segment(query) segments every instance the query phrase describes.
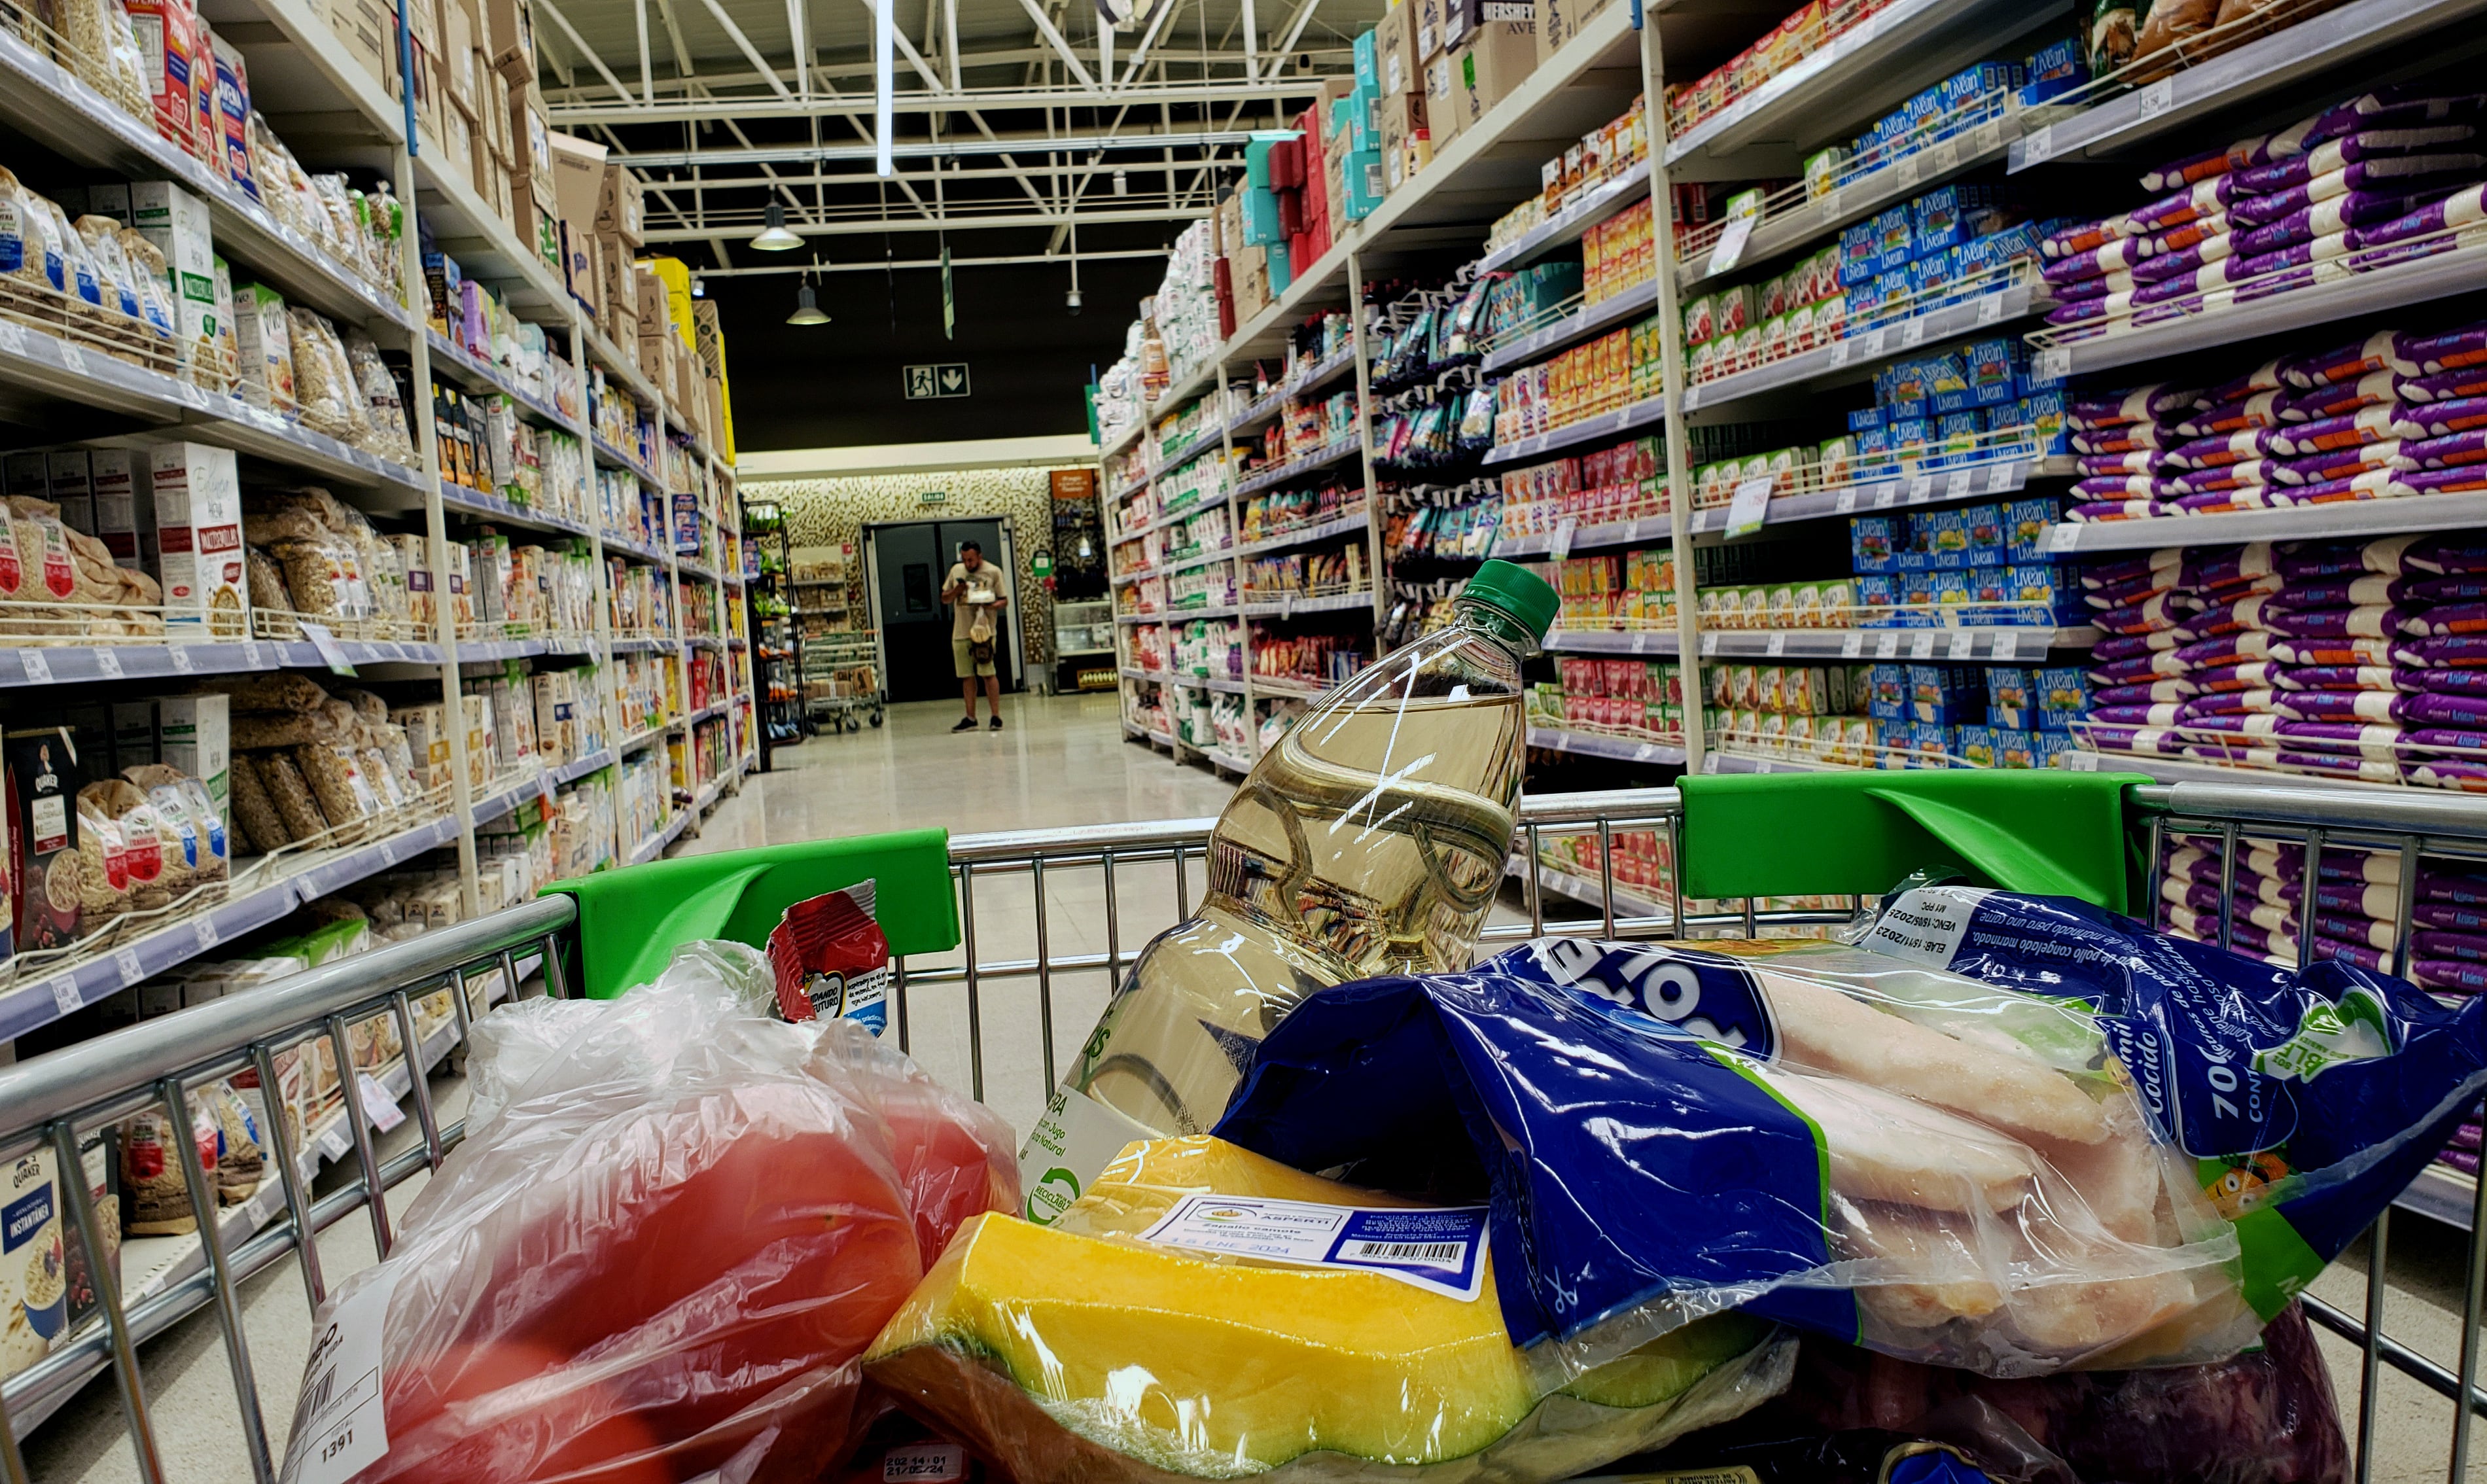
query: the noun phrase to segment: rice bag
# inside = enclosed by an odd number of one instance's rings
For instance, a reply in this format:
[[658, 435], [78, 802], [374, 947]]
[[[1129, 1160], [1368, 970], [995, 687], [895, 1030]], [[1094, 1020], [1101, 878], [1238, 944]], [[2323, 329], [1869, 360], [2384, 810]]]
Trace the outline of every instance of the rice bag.
[[2396, 1194], [2487, 1085], [2487, 1003], [2447, 1009], [2407, 984], [2333, 962], [2288, 971], [2164, 936], [2076, 900], [1939, 885], [1900, 890], [1860, 922], [1858, 944], [1628, 944], [1543, 938], [1462, 973], [1374, 979], [1315, 992], [1268, 1034], [1216, 1134], [1285, 1162], [1379, 1184], [1389, 1166], [1491, 1189], [1488, 1229], [1507, 1327], [1523, 1343], [1554, 1338], [1574, 1364], [1594, 1363], [1705, 1313], [1732, 1305], [1901, 1357], [2009, 1378], [2069, 1369], [2209, 1362], [2236, 1353]]

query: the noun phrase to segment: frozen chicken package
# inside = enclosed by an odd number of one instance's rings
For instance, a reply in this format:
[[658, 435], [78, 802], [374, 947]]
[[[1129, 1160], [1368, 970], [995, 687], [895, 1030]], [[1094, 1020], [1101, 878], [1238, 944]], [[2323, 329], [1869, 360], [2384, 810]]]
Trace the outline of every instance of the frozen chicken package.
[[766, 957], [734, 942], [685, 944], [657, 981], [612, 1001], [520, 999], [476, 1023], [470, 1134], [406, 1211], [391, 1255], [339, 1284], [322, 1309], [283, 1470], [287, 1484], [457, 1479], [481, 1484], [713, 1478], [724, 1484], [809, 1480], [843, 1453], [858, 1422], [859, 1356], [970, 1214], [1017, 1206], [1011, 1130], [985, 1109], [944, 1090], [848, 1018], [790, 1024], [767, 1013], [775, 992]]
[[1672, 1331], [1576, 1379], [1548, 1372], [1506, 1335], [1474, 1209], [1432, 1207], [1300, 1173], [1202, 1134], [1132, 1143], [1048, 1226], [1002, 1215], [975, 1217], [864, 1357], [866, 1378], [915, 1415], [968, 1444], [1020, 1484], [1160, 1484], [1252, 1476], [1276, 1484], [1523, 1484], [1564, 1478], [1734, 1417], [1785, 1387], [1797, 1348], [1793, 1332], [1749, 1314], [1720, 1314]]
[[2446, 1008], [2407, 983], [2330, 960], [2294, 971], [2163, 935], [2076, 900], [1939, 885], [1898, 891], [1858, 929], [1858, 942], [1617, 943], [1543, 938], [1464, 972], [1371, 980], [1315, 993], [1265, 1040], [1216, 1134], [1290, 1165], [1389, 1186], [1366, 1169], [1414, 1169], [1489, 1190], [1493, 1260], [1509, 1332], [1590, 1365], [1675, 1326], [1734, 1305], [1894, 1356], [2011, 1378], [2071, 1369], [2203, 1362], [2234, 1354], [2400, 1190], [2487, 1086], [2486, 1005]]

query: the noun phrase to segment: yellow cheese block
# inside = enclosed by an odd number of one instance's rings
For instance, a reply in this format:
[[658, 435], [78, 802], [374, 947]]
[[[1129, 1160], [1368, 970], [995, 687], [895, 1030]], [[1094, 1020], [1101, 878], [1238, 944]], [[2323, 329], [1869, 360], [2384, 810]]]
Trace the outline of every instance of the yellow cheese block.
[[1350, 1478], [1370, 1465], [1470, 1465], [1448, 1473], [1473, 1476], [1488, 1452], [1518, 1440], [1547, 1467], [1586, 1468], [1638, 1447], [1674, 1402], [1727, 1366], [1739, 1373], [1718, 1387], [1729, 1416], [1770, 1393], [1748, 1372], [1770, 1327], [1733, 1314], [1688, 1328], [1579, 1379], [1562, 1397], [1543, 1398], [1526, 1357], [1509, 1343], [1489, 1267], [1480, 1297], [1468, 1302], [1375, 1273], [1299, 1267], [1146, 1244], [1136, 1238], [1185, 1196], [1205, 1191], [1347, 1206], [1408, 1206], [1408, 1202], [1304, 1175], [1209, 1137], [1133, 1143], [1050, 1228], [993, 1214], [971, 1220], [865, 1357], [869, 1375], [1008, 1465], [1021, 1480], [1231, 1478], [1300, 1463], [1290, 1474]]

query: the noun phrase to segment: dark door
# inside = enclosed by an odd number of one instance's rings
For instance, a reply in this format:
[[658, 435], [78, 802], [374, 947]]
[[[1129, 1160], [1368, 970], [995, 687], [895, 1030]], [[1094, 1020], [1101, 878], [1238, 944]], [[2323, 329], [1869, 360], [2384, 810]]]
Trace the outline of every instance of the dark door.
[[[926, 700], [960, 694], [951, 654], [952, 609], [939, 601], [942, 584], [964, 541], [978, 541], [985, 559], [1010, 570], [999, 518], [970, 518], [871, 526], [870, 531], [877, 611], [888, 671], [885, 682], [891, 701]], [[1014, 688], [1015, 627], [1006, 611], [995, 639], [1003, 688]], [[1014, 582], [1011, 598], [1014, 608], [1021, 599]]]

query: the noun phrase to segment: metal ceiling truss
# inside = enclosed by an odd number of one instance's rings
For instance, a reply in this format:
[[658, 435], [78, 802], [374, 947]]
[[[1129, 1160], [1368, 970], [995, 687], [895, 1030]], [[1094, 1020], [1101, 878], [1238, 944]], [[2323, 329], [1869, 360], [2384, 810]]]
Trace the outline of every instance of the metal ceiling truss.
[[[783, 205], [791, 228], [804, 236], [1013, 230], [1044, 232], [1045, 259], [1076, 253], [1079, 227], [1124, 228], [1118, 256], [1145, 255], [1146, 227], [1205, 215], [1255, 129], [1276, 126], [1299, 110], [1327, 75], [1353, 66], [1343, 36], [1328, 24], [1308, 40], [1326, 0], [1293, 0], [1275, 30], [1262, 30], [1256, 0], [1235, 0], [1214, 38], [1209, 0], [1159, 0], [1132, 32], [1095, 23], [1091, 48], [1076, 45], [1069, 21], [1093, 0], [1016, 0], [1027, 25], [1018, 38], [993, 35], [993, 0], [978, 0], [980, 37], [962, 40], [958, 0], [924, 0], [919, 42], [896, 14], [901, 0], [784, 0], [782, 49], [768, 0], [630, 0], [637, 87], [622, 78], [573, 19], [609, 38], [619, 25], [612, 0], [538, 0], [546, 65], [560, 84], [545, 91], [554, 126], [598, 137], [647, 182], [650, 241], [709, 243], [721, 269], [762, 223], [768, 203]], [[701, 12], [710, 31], [710, 70], [699, 69], [684, 22]], [[886, 5], [890, 76], [880, 78], [870, 51]], [[777, 271], [764, 260], [739, 270]]]

